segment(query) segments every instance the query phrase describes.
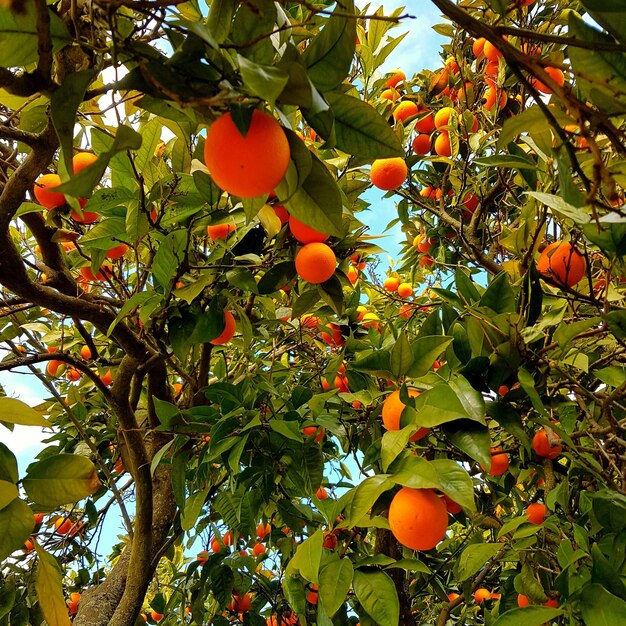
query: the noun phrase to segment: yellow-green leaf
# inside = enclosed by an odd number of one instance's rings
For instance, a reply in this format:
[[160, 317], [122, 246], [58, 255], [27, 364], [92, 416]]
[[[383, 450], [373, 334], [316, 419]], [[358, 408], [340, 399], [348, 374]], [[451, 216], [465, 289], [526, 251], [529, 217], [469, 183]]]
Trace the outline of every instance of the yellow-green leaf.
[[0, 480], [0, 510], [2, 509], [12, 502], [18, 495], [18, 491], [16, 485], [10, 482], [4, 480]]
[[24, 546], [24, 543], [29, 537], [34, 528], [34, 519], [32, 510], [22, 499], [16, 498], [11, 501], [12, 502], [0, 510], [0, 560], [5, 558], [15, 551]]
[[69, 618], [63, 593], [61, 569], [55, 558], [35, 542], [35, 546], [39, 561], [37, 566], [35, 587], [40, 606], [48, 626], [69, 626], [71, 623]]
[[14, 424], [38, 426], [50, 426], [49, 422], [36, 411], [20, 400], [13, 398], [0, 398], [0, 421]]

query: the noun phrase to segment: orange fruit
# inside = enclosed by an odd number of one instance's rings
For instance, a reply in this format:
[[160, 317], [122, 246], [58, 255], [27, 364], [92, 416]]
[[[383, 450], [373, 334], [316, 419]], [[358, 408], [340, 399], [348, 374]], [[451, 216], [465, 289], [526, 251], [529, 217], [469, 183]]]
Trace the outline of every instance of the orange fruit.
[[414, 238], [413, 243], [414, 247], [420, 252], [425, 253], [429, 252], [434, 242], [432, 239], [426, 237], [425, 233], [420, 233]]
[[429, 135], [424, 133], [420, 133], [415, 136], [412, 142], [411, 146], [414, 153], [420, 155], [425, 155], [429, 153], [431, 149], [431, 139]]
[[106, 258], [113, 259], [111, 260], [122, 258], [128, 249], [128, 244], [121, 244], [108, 250], [106, 254]]
[[491, 110], [497, 104], [497, 109], [502, 109], [506, 105], [507, 99], [507, 95], [505, 91], [493, 86], [489, 86], [485, 91], [483, 98], [483, 105], [486, 110]]
[[[508, 469], [509, 465], [509, 459], [507, 453], [502, 453], [501, 448], [497, 447], [491, 449], [492, 456], [491, 461], [491, 466], [488, 472], [489, 475], [494, 476], [500, 476], [504, 474]], [[483, 470], [485, 469], [483, 466]]]
[[269, 523], [264, 525], [263, 523], [259, 523], [259, 524], [256, 529], [256, 533], [258, 538], [262, 540], [271, 533], [271, 527]]
[[55, 188], [61, 185], [61, 177], [57, 174], [52, 173], [40, 176], [35, 182], [33, 190], [36, 199], [42, 206], [49, 210], [66, 205], [65, 196], [61, 193], [51, 191]]
[[457, 503], [443, 493], [442, 498], [446, 506], [447, 512], [454, 515], [459, 513], [462, 511], [462, 507]]
[[475, 40], [472, 46], [472, 50], [475, 57], [477, 58], [481, 56], [482, 53], [483, 55], [484, 47], [486, 42], [485, 38], [482, 38], [482, 37]]
[[285, 207], [281, 205], [275, 205], [272, 207], [276, 215], [280, 221], [282, 226], [289, 221], [289, 214]]
[[404, 82], [406, 79], [406, 75], [402, 70], [396, 69], [391, 72], [392, 76], [385, 82], [385, 86], [389, 88], [394, 88], [400, 83]]
[[306, 244], [314, 242], [325, 242], [329, 237], [329, 235], [318, 231], [305, 224], [293, 216], [289, 216], [289, 229], [294, 238], [300, 242]]
[[29, 539], [24, 542], [24, 546], [22, 549], [25, 553], [31, 552], [35, 550], [35, 548], [34, 544], [32, 540]]
[[82, 217], [77, 211], [71, 211], [71, 218], [75, 221], [79, 223], [86, 224], [91, 224], [95, 222], [99, 218], [99, 214], [97, 212], [87, 211], [82, 211]]
[[275, 119], [267, 114], [255, 109], [252, 114], [249, 130], [244, 137], [237, 128], [230, 113], [223, 114], [209, 127], [204, 148], [204, 159], [211, 176], [217, 185], [229, 193], [244, 198], [249, 198], [269, 194], [283, 178], [290, 161], [290, 148], [284, 131]]
[[435, 138], [434, 149], [436, 154], [440, 156], [448, 157], [452, 157], [452, 149], [448, 132], [442, 132]]
[[502, 397], [506, 396], [509, 392], [510, 391], [508, 386], [504, 385], [500, 385], [498, 389], [498, 395]]
[[412, 304], [402, 304], [398, 313], [399, 316], [405, 319], [409, 319], [413, 314], [416, 310], [416, 307]]
[[478, 206], [479, 201], [477, 196], [473, 192], [469, 192], [464, 196], [463, 203], [466, 210], [470, 215], [473, 214]]
[[551, 608], [558, 608], [558, 600], [555, 598], [550, 598], [542, 605]]
[[413, 290], [412, 286], [408, 283], [400, 283], [397, 289], [397, 292], [399, 296], [405, 298], [409, 297], [413, 294]]
[[346, 274], [346, 275], [348, 279], [352, 285], [356, 284], [357, 281], [359, 277], [359, 271], [352, 265], [350, 265], [350, 266]]
[[391, 531], [395, 538], [403, 545], [414, 550], [429, 550], [433, 548], [445, 537], [448, 525], [448, 514], [443, 500], [437, 496], [433, 490], [427, 489], [415, 489], [404, 487], [393, 496], [389, 511], [388, 518]]
[[242, 597], [236, 594], [233, 595], [233, 599], [231, 603], [228, 608], [233, 612], [242, 613], [246, 613], [251, 610], [252, 598], [252, 594], [247, 593]]
[[[388, 395], [383, 404], [382, 411], [382, 416], [383, 424], [386, 429], [391, 431], [396, 430], [400, 430], [401, 415], [406, 405], [400, 399], [400, 391], [398, 390]], [[416, 441], [424, 437], [430, 430], [426, 428], [420, 428], [416, 433], [412, 435], [409, 441]], [[420, 395], [420, 392], [414, 389], [408, 389], [408, 393], [409, 397], [416, 397]]]
[[266, 549], [264, 545], [260, 543], [256, 543], [253, 548], [253, 552], [254, 556], [260, 556], [260, 555], [265, 553]]
[[368, 328], [372, 327], [380, 331], [379, 317], [374, 313], [370, 312], [366, 312], [363, 316], [362, 320], [364, 328]]
[[488, 589], [482, 588], [478, 588], [474, 593], [474, 599], [477, 604], [480, 604], [487, 600], [491, 599], [491, 593]]
[[501, 52], [489, 41], [485, 41], [483, 49], [483, 53], [486, 58], [490, 61], [498, 61], [503, 56]]
[[228, 310], [224, 310], [225, 324], [224, 328], [220, 335], [214, 339], [209, 342], [213, 345], [222, 345], [227, 343], [231, 340], [234, 335], [236, 331], [236, 322], [234, 316]]
[[325, 427], [321, 426], [322, 427], [314, 426], [307, 426], [302, 429], [303, 434], [308, 437], [314, 437], [314, 441], [318, 442], [322, 441], [326, 433]]
[[68, 368], [68, 369], [66, 373], [66, 377], [68, 381], [75, 382], [80, 380], [82, 376], [81, 372], [77, 369], [72, 367]]
[[72, 520], [68, 518], [58, 517], [54, 523], [56, 533], [62, 535], [70, 534], [75, 534], [75, 529], [73, 533], [71, 531], [76, 528], [76, 524]]
[[309, 283], [316, 284], [322, 283], [330, 279], [334, 275], [336, 264], [336, 257], [332, 249], [324, 243], [318, 242], [313, 242], [307, 244], [300, 249], [296, 256], [295, 261], [296, 271], [301, 278]]
[[450, 117], [454, 113], [454, 109], [451, 107], [443, 107], [435, 114], [434, 121], [435, 128], [439, 129], [449, 124]]
[[225, 224], [207, 225], [207, 233], [209, 238], [214, 241], [218, 239], [226, 239], [228, 235], [236, 230], [236, 225], [231, 223], [223, 223]]
[[453, 602], [458, 598], [461, 596], [457, 593], [453, 593], [455, 592], [448, 594], [447, 597], [449, 602]]
[[393, 158], [378, 159], [373, 162], [370, 171], [370, 179], [373, 185], [380, 189], [387, 191], [397, 189], [406, 180], [408, 173], [408, 168], [403, 158], [399, 157], [391, 157]]
[[316, 605], [318, 601], [318, 590], [317, 592], [318, 586], [316, 585], [311, 585], [311, 589], [312, 590], [307, 593], [307, 601], [311, 604]]
[[418, 107], [416, 103], [412, 101], [403, 101], [397, 105], [394, 109], [392, 113], [395, 121], [405, 121], [418, 113]]
[[151, 618], [154, 622], [158, 622], [162, 620], [164, 616], [163, 614], [159, 613], [156, 611], [152, 611], [151, 614]]
[[98, 157], [94, 154], [89, 152], [79, 152], [72, 158], [73, 173], [77, 174], [81, 171], [87, 167], [91, 165], [96, 161]]
[[49, 376], [53, 377], [57, 376], [58, 371], [59, 367], [63, 366], [65, 364], [61, 361], [57, 360], [52, 360], [48, 362], [46, 367], [46, 371]]
[[199, 566], [204, 566], [206, 563], [208, 559], [209, 555], [208, 551], [204, 550], [197, 554], [196, 561], [201, 565]]
[[522, 594], [518, 594], [517, 601], [518, 607], [523, 608], [529, 606], [530, 602], [527, 596], [526, 596]]
[[548, 513], [547, 507], [541, 503], [532, 503], [525, 509], [524, 514], [528, 517], [528, 521], [533, 524], [539, 525], [543, 523]]
[[35, 513], [34, 516], [34, 522], [35, 526], [36, 526], [42, 523], [44, 518], [44, 514], [42, 513]]
[[84, 266], [79, 269], [79, 272], [85, 281], [92, 282], [99, 281], [101, 282], [106, 280], [108, 276], [112, 276], [111, 266], [102, 266], [95, 276], [89, 266]]
[[111, 370], [108, 370], [104, 375], [99, 377], [101, 381], [105, 386], [109, 386], [112, 384], [113, 380]]
[[328, 499], [329, 496], [327, 491], [326, 490], [323, 486], [320, 486], [316, 491], [315, 495], [319, 500], [323, 500]]
[[[565, 83], [565, 77], [563, 71], [558, 68], [548, 66], [543, 68], [544, 70], [552, 79], [559, 87], [563, 87]], [[536, 89], [542, 93], [547, 94], [552, 94], [552, 88], [542, 82], [538, 79], [533, 79], [531, 82]]]
[[545, 277], [551, 279], [559, 284], [571, 287], [575, 285], [582, 279], [585, 274], [586, 268], [586, 261], [583, 255], [574, 247], [568, 242], [564, 242], [559, 240], [549, 245], [542, 251], [537, 264], [537, 271]]
[[384, 289], [390, 292], [396, 292], [400, 283], [399, 279], [395, 277], [389, 277], [384, 280], [384, 281], [383, 285]]
[[[551, 445], [546, 431], [542, 429], [535, 434], [532, 441], [532, 446], [537, 456], [545, 458], [553, 459], [559, 456], [562, 451], [562, 447], [559, 445]], [[558, 441], [560, 439], [555, 433], [555, 437]]]
[[420, 119], [416, 122], [415, 126], [415, 130], [420, 133], [427, 134], [431, 133], [435, 128], [434, 117], [429, 109], [423, 109], [419, 111]]
[[400, 97], [400, 93], [395, 89], [392, 88], [388, 88], [383, 91], [380, 95], [381, 99], [386, 99], [392, 102], [394, 102]]

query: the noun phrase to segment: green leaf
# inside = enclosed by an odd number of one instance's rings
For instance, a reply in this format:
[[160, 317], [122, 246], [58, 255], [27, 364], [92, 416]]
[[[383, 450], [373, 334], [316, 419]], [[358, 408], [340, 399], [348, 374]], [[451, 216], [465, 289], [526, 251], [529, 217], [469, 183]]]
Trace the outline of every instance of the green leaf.
[[348, 558], [341, 558], [330, 563], [321, 569], [319, 580], [319, 599], [329, 617], [331, 617], [337, 612], [344, 602], [353, 580], [354, 570], [352, 563]]
[[289, 79], [289, 74], [285, 71], [274, 66], [262, 65], [253, 62], [247, 59], [243, 55], [238, 55], [238, 59], [240, 70], [244, 85], [252, 94], [256, 95], [265, 100], [273, 107], [277, 98], [278, 98], [284, 89]]
[[413, 378], [418, 378], [428, 373], [431, 369], [433, 364], [453, 340], [453, 337], [439, 336], [422, 336], [412, 343], [413, 357], [413, 362], [406, 375]]
[[[549, 623], [555, 618], [563, 614], [562, 610], [539, 606], [528, 606], [523, 608], [515, 608], [505, 612], [494, 622], [492, 622], [492, 626], [540, 626], [544, 624]], [[618, 622], [612, 622], [613, 625]], [[609, 626], [607, 622], [606, 626]]]
[[306, 49], [302, 57], [307, 68], [308, 74], [314, 85], [323, 92], [336, 88], [348, 76], [355, 50], [356, 42], [356, 19], [352, 19], [335, 14], [354, 13], [354, 0], [346, 0], [336, 6], [333, 16], [329, 18], [321, 32], [313, 39]]
[[4, 480], [0, 480], [0, 510], [10, 504], [14, 499], [18, 497], [18, 492], [16, 484], [13, 482], [9, 482]]
[[405, 329], [402, 330], [391, 351], [390, 358], [390, 365], [391, 371], [396, 378], [403, 376], [411, 369], [415, 357]]
[[179, 263], [182, 259], [184, 254], [186, 239], [186, 234], [179, 230], [170, 233], [161, 241], [154, 258], [152, 266], [152, 272], [155, 278], [162, 287], [168, 288], [173, 280]]
[[588, 224], [591, 220], [591, 216], [584, 211], [568, 203], [564, 199], [557, 195], [538, 192], [527, 192], [525, 194], [534, 198], [551, 209], [554, 214], [562, 219], [571, 219], [577, 224]]
[[291, 575], [298, 571], [305, 580], [319, 585], [319, 568], [322, 552], [322, 546], [324, 539], [322, 529], [317, 529], [314, 534], [302, 542], [298, 547], [287, 567], [286, 574]]
[[500, 168], [531, 169], [537, 169], [537, 164], [530, 159], [524, 157], [507, 154], [508, 155], [497, 155], [475, 159], [474, 162], [477, 165], [491, 168], [495, 167]]
[[468, 511], [476, 511], [474, 497], [473, 482], [468, 472], [455, 461], [444, 459], [437, 459], [430, 462], [437, 473], [441, 491], [442, 491], [455, 502]]
[[286, 599], [293, 611], [300, 614], [305, 613], [307, 604], [305, 586], [303, 580], [298, 576], [285, 575], [282, 582], [282, 588]]
[[467, 546], [461, 554], [456, 565], [458, 578], [461, 582], [469, 579], [476, 573], [500, 550], [504, 547], [504, 544], [494, 543], [482, 543]]
[[454, 446], [485, 467], [490, 467], [491, 461], [491, 439], [487, 427], [470, 420], [455, 420], [457, 421], [442, 425], [442, 430], [445, 436]]
[[614, 626], [618, 624], [626, 623], [626, 602], [612, 594], [599, 584], [594, 583], [585, 587], [582, 593], [580, 605], [584, 622], [586, 626]]
[[39, 545], [35, 543], [38, 560], [36, 575], [35, 589], [40, 606], [48, 626], [69, 626], [71, 623], [68, 616], [67, 607], [63, 593], [63, 572], [56, 559]]
[[479, 306], [488, 308], [497, 313], [515, 312], [516, 308], [515, 296], [511, 287], [509, 277], [507, 272], [502, 272], [492, 279], [479, 301]]
[[397, 626], [399, 622], [399, 601], [393, 580], [384, 572], [371, 570], [365, 571], [358, 569], [354, 571], [353, 586], [356, 597], [367, 613], [381, 626]]
[[[0, 8], [0, 67], [24, 67], [35, 63], [38, 58], [38, 46], [39, 40], [37, 32], [35, 7], [33, 2], [22, 3], [23, 11], [19, 12], [8, 8]], [[53, 52], [57, 52], [58, 50], [71, 42], [71, 38], [61, 19], [49, 9], [50, 31]]]
[[23, 481], [23, 485], [28, 497], [40, 505], [47, 507], [56, 507], [62, 504], [74, 503], [94, 493], [101, 486], [96, 470], [92, 462], [86, 457], [73, 454], [59, 454], [31, 464], [27, 469], [27, 474]]
[[383, 434], [381, 445], [381, 463], [383, 472], [386, 472], [389, 466], [406, 447], [411, 436], [416, 432], [417, 428], [414, 424], [398, 430], [388, 431]]
[[208, 487], [193, 494], [186, 499], [184, 509], [181, 513], [181, 526], [184, 531], [189, 531], [194, 527], [201, 512], [208, 493], [211, 489]]
[[312, 155], [311, 170], [302, 184], [284, 204], [290, 214], [307, 225], [323, 233], [339, 237], [343, 237], [342, 208], [341, 194], [336, 181], [327, 168], [316, 156]]
[[335, 120], [335, 133], [336, 147], [349, 154], [366, 159], [378, 159], [404, 156], [404, 152], [401, 142], [386, 120], [370, 105], [357, 98], [340, 93], [333, 92], [325, 94], [327, 102], [332, 109]]
[[617, 366], [611, 366], [597, 370], [593, 370], [591, 373], [597, 378], [608, 385], [616, 388], [626, 382], [626, 368]]
[[304, 441], [300, 431], [299, 424], [296, 422], [287, 421], [276, 419], [269, 420], [269, 425], [271, 429], [288, 439], [300, 442]]
[[222, 44], [227, 38], [230, 31], [232, 21], [237, 4], [231, 0], [211, 0], [207, 22], [207, 26], [217, 44]]
[[623, 43], [626, 39], [626, 11], [622, 0], [581, 0], [582, 5], [596, 22]]
[[596, 223], [584, 224], [582, 228], [585, 237], [598, 246], [604, 252], [610, 256], [624, 256], [626, 253], [626, 224], [622, 223], [607, 223], [600, 220], [601, 224], [600, 228]]
[[153, 158], [156, 150], [160, 141], [161, 135], [162, 125], [158, 118], [152, 118], [146, 123], [142, 125], [139, 129], [142, 139], [141, 145], [137, 151], [135, 157], [135, 166], [138, 171], [142, 172]]
[[[14, 606], [16, 595], [15, 581], [10, 578], [6, 578], [0, 586], [0, 620], [10, 613]], [[3, 624], [7, 624], [6, 619]]]
[[535, 410], [543, 415], [545, 413], [545, 409], [540, 397], [536, 390], [534, 380], [531, 374], [527, 370], [520, 368], [518, 372], [518, 380], [521, 386], [528, 396]]
[[[504, 150], [511, 140], [521, 133], [526, 133], [543, 132], [546, 128], [547, 121], [543, 112], [538, 105], [533, 105], [522, 112], [507, 119], [503, 126], [498, 139], [498, 148]], [[551, 111], [558, 123], [564, 126], [568, 124], [573, 124], [574, 120], [568, 116], [559, 109], [555, 107]]]
[[0, 480], [8, 481], [16, 484], [19, 478], [17, 460], [15, 456], [6, 445], [0, 442]]
[[577, 336], [595, 326], [599, 326], [601, 322], [600, 316], [559, 325], [556, 330], [553, 337], [554, 341], [558, 344], [561, 349], [565, 349]]
[[388, 475], [376, 475], [366, 479], [356, 487], [350, 506], [349, 516], [347, 522], [351, 528], [358, 524], [371, 508], [381, 494], [394, 487], [394, 482], [390, 479]]
[[34, 519], [32, 510], [23, 500], [16, 498], [7, 506], [0, 510], [0, 528], [2, 528], [0, 535], [0, 560], [3, 560], [15, 551], [23, 547], [26, 540], [28, 540], [34, 528]]
[[292, 282], [296, 276], [295, 263], [292, 261], [285, 261], [273, 265], [260, 279], [257, 286], [259, 294], [263, 295], [273, 293]]
[[72, 163], [74, 128], [77, 111], [83, 100], [87, 88], [97, 74], [93, 69], [69, 73], [57, 90], [52, 93], [50, 104], [50, 114], [60, 144], [61, 158], [64, 164], [66, 173], [73, 175]]
[[5, 397], [0, 399], [0, 422], [4, 422], [14, 424], [46, 427], [51, 424], [36, 411], [20, 400]]

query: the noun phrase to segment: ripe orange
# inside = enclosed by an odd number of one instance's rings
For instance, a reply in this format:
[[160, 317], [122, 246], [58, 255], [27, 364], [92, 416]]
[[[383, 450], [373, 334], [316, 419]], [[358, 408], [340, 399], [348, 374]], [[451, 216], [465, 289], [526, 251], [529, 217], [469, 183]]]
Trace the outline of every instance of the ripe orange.
[[310, 283], [317, 284], [325, 282], [334, 275], [336, 264], [336, 257], [332, 249], [324, 243], [318, 242], [313, 242], [307, 244], [300, 249], [296, 256], [295, 261], [296, 271], [301, 278]]
[[112, 384], [113, 380], [111, 370], [107, 370], [107, 371], [104, 375], [99, 377], [101, 381], [105, 386], [109, 386]]
[[72, 367], [68, 368], [68, 369], [66, 373], [66, 377], [68, 381], [75, 382], [80, 380], [82, 376], [81, 372], [77, 369]]
[[405, 319], [409, 319], [413, 314], [416, 310], [415, 305], [409, 303], [401, 305], [398, 314], [399, 316]]
[[314, 242], [325, 242], [329, 237], [329, 235], [318, 231], [310, 227], [294, 217], [295, 216], [289, 216], [289, 229], [294, 238], [300, 242], [306, 244]]
[[283, 177], [290, 162], [290, 148], [284, 131], [275, 119], [267, 114], [255, 109], [252, 114], [250, 125], [245, 137], [240, 133], [234, 122], [230, 113], [225, 113], [214, 122], [208, 130], [204, 148], [205, 163], [216, 184], [229, 193], [244, 198], [249, 198], [271, 193]]
[[97, 212], [87, 211], [82, 211], [82, 217], [77, 211], [72, 211], [71, 218], [75, 221], [79, 223], [86, 224], [91, 224], [95, 222], [99, 218], [99, 214]]
[[63, 366], [65, 364], [61, 361], [57, 360], [52, 360], [48, 362], [46, 367], [46, 371], [49, 376], [53, 377], [57, 376], [59, 367]]
[[252, 598], [252, 594], [247, 593], [242, 597], [236, 594], [233, 595], [233, 598], [231, 603], [228, 607], [231, 611], [239, 613], [246, 613], [251, 610]]
[[162, 620], [164, 616], [163, 614], [159, 613], [156, 611], [152, 611], [151, 614], [151, 618], [154, 622], [158, 622]]
[[409, 297], [413, 294], [413, 290], [412, 286], [408, 283], [400, 283], [397, 289], [397, 292], [399, 296], [405, 298]]
[[101, 281], [105, 281], [107, 277], [112, 275], [112, 266], [102, 266], [95, 276], [89, 266], [84, 266], [79, 269], [79, 272], [83, 278], [85, 280], [89, 282]]
[[400, 97], [400, 93], [395, 89], [392, 88], [388, 88], [383, 91], [380, 95], [381, 99], [386, 99], [392, 102], [394, 102]]
[[477, 604], [480, 604], [487, 600], [491, 599], [491, 593], [488, 589], [482, 588], [478, 588], [474, 593], [474, 599]]
[[420, 252], [425, 253], [429, 252], [434, 242], [432, 239], [426, 237], [425, 233], [420, 233], [414, 238], [413, 243], [414, 247]]
[[326, 433], [325, 427], [321, 426], [322, 427], [314, 426], [307, 426], [302, 429], [303, 434], [308, 437], [314, 437], [314, 441], [318, 442], [322, 441]]
[[403, 158], [399, 157], [392, 157], [394, 158], [378, 159], [373, 162], [370, 171], [370, 181], [378, 188], [387, 191], [397, 189], [406, 180], [408, 173], [408, 168]]
[[529, 606], [530, 602], [527, 596], [526, 596], [522, 594], [518, 594], [517, 601], [518, 607], [523, 608]]
[[463, 203], [466, 210], [470, 215], [473, 214], [478, 206], [479, 201], [477, 196], [473, 192], [469, 192], [464, 196]]
[[406, 80], [406, 75], [402, 70], [396, 69], [391, 72], [392, 76], [385, 82], [385, 86], [389, 88], [395, 88], [399, 84]]
[[42, 513], [35, 513], [34, 516], [34, 522], [35, 526], [37, 526], [42, 523], [44, 518], [44, 514]]
[[98, 157], [94, 154], [89, 152], [79, 152], [72, 158], [73, 173], [77, 174], [81, 171], [87, 167], [91, 165], [96, 161]]
[[435, 128], [439, 129], [444, 126], [448, 126], [451, 115], [454, 113], [454, 109], [451, 107], [443, 107], [435, 114], [434, 121]]
[[128, 249], [128, 244], [121, 244], [108, 250], [106, 254], [106, 258], [113, 259], [111, 260], [122, 258]]
[[489, 61], [498, 61], [503, 55], [490, 41], [486, 41], [483, 48], [483, 53]]
[[311, 584], [311, 589], [307, 594], [307, 601], [311, 604], [316, 605], [318, 601], [318, 586], [313, 584], [312, 586]]
[[218, 239], [226, 239], [230, 233], [234, 232], [236, 228], [236, 225], [231, 223], [223, 223], [225, 224], [207, 225], [207, 233], [209, 238], [214, 241]]
[[537, 271], [546, 278], [552, 279], [559, 284], [572, 287], [578, 283], [584, 276], [586, 269], [586, 262], [584, 256], [574, 247], [569, 242], [565, 242], [558, 240], [548, 246], [543, 250], [537, 263]]
[[508, 386], [504, 385], [500, 385], [498, 389], [498, 395], [502, 397], [506, 396], [509, 392], [510, 391]]
[[214, 339], [210, 341], [211, 344], [216, 345], [222, 345], [227, 343], [231, 340], [234, 335], [236, 331], [236, 322], [234, 317], [230, 311], [224, 309], [225, 325], [224, 329], [220, 335]]
[[35, 550], [35, 547], [33, 542], [30, 538], [24, 542], [24, 546], [22, 549], [26, 554]]
[[462, 511], [462, 507], [458, 503], [454, 501], [445, 494], [443, 493], [442, 498], [446, 506], [447, 512], [454, 515], [459, 513]]
[[542, 605], [551, 608], [558, 608], [558, 599], [554, 598], [550, 598]]
[[416, 103], [412, 101], [403, 101], [398, 104], [394, 109], [392, 113], [395, 121], [405, 121], [418, 113], [418, 107]]
[[429, 550], [433, 548], [445, 537], [448, 525], [448, 514], [443, 500], [437, 496], [433, 490], [427, 489], [415, 489], [404, 487], [393, 497], [388, 514], [390, 528], [395, 538], [403, 545], [414, 550]]
[[532, 503], [525, 509], [524, 514], [528, 516], [528, 521], [533, 524], [539, 525], [543, 523], [548, 513], [547, 507], [541, 503]]
[[491, 460], [491, 466], [488, 472], [489, 475], [494, 476], [500, 476], [504, 474], [508, 469], [509, 465], [509, 459], [507, 453], [502, 453], [501, 448], [497, 447], [495, 448], [491, 448], [492, 459]]
[[350, 265], [350, 266], [346, 274], [346, 275], [348, 279], [352, 285], [356, 284], [357, 281], [359, 277], [359, 271], [352, 265]]
[[[548, 66], [543, 69], [558, 86], [563, 87], [565, 83], [565, 77], [563, 71], [558, 68]], [[531, 82], [536, 89], [542, 93], [547, 94], [552, 94], [552, 89], [547, 85], [542, 82], [538, 79], [533, 79]]]
[[36, 199], [43, 207], [49, 210], [59, 207], [64, 206], [66, 202], [65, 197], [62, 193], [52, 191], [52, 189], [61, 185], [61, 177], [57, 174], [52, 173], [42, 175], [35, 182], [33, 191]]
[[420, 133], [427, 134], [431, 133], [435, 128], [434, 117], [429, 109], [423, 109], [419, 111], [420, 119], [416, 122], [415, 126], [415, 130]]
[[421, 133], [416, 135], [412, 142], [411, 146], [414, 153], [420, 155], [425, 155], [429, 153], [431, 149], [431, 139], [429, 135], [424, 133]]
[[324, 500], [328, 499], [329, 496], [327, 490], [322, 486], [320, 486], [316, 491], [315, 496], [320, 500]]
[[285, 207], [281, 205], [275, 205], [272, 207], [276, 215], [280, 221], [282, 226], [289, 221], [289, 214]]
[[497, 104], [497, 109], [502, 109], [506, 105], [507, 99], [507, 95], [504, 90], [490, 85], [485, 91], [483, 97], [483, 105], [486, 110], [491, 110]]
[[54, 521], [55, 531], [57, 534], [64, 535], [68, 534], [73, 535], [76, 533], [77, 526], [78, 525], [68, 518], [59, 517]]
[[271, 527], [269, 523], [264, 525], [263, 523], [259, 523], [259, 524], [256, 529], [257, 537], [261, 540], [262, 540], [271, 533]]
[[[551, 445], [546, 431], [542, 429], [535, 434], [532, 441], [532, 446], [537, 456], [545, 458], [553, 459], [559, 456], [562, 451], [562, 447], [559, 445]], [[555, 438], [559, 440], [558, 436], [555, 433]]]
[[368, 312], [363, 315], [362, 321], [363, 323], [363, 327], [368, 329], [372, 327], [380, 331], [380, 326], [379, 322], [380, 318], [374, 313]]
[[383, 285], [384, 289], [390, 292], [396, 292], [400, 283], [399, 279], [395, 277], [389, 277], [384, 280], [384, 281]]
[[199, 566], [204, 566], [206, 563], [209, 557], [209, 555], [208, 551], [204, 550], [200, 552], [199, 552], [196, 558], [196, 561], [201, 565]]
[[253, 548], [253, 552], [254, 556], [258, 556], [257, 557], [266, 552], [266, 550], [265, 546], [261, 543], [256, 543]]
[[474, 55], [476, 58], [480, 57], [484, 50], [484, 46], [486, 42], [485, 38], [482, 38], [482, 37], [475, 40], [472, 46], [472, 50]]
[[435, 138], [434, 149], [436, 154], [440, 156], [447, 157], [452, 157], [452, 149], [448, 132], [442, 132]]
[[[401, 415], [406, 405], [400, 399], [400, 391], [398, 390], [388, 395], [383, 404], [382, 411], [382, 416], [383, 424], [387, 430], [400, 430]], [[410, 441], [416, 441], [424, 437], [430, 430], [426, 428], [420, 428], [415, 434], [411, 436]], [[408, 389], [408, 393], [409, 397], [416, 397], [420, 395], [420, 392], [414, 389]]]
[[453, 593], [455, 592], [448, 594], [447, 597], [449, 602], [453, 602], [458, 598], [461, 596], [457, 593]]

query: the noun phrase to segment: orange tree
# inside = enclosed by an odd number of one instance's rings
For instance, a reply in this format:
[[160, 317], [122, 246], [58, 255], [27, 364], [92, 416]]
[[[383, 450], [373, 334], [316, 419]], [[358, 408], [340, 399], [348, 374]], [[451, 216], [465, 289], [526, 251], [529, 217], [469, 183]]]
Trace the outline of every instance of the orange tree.
[[[5, 624], [90, 625], [152, 623], [375, 625], [414, 624], [617, 624], [626, 622], [625, 551], [626, 516], [624, 255], [623, 196], [626, 16], [617, 1], [432, 1], [448, 19], [435, 28], [447, 38], [438, 71], [381, 74], [378, 68], [401, 40], [390, 29], [408, 15], [339, 3], [214, 0], [205, 4], [172, 0], [95, 3], [14, 0], [0, 3], [0, 269], [3, 370], [26, 368], [50, 393], [36, 410], [10, 397], [0, 398], [0, 422], [51, 428], [46, 448], [25, 471], [8, 448], [0, 444], [0, 620]], [[394, 196], [407, 245], [385, 277], [378, 275], [363, 193], [372, 184]], [[97, 544], [105, 524], [120, 533], [104, 563]]]

